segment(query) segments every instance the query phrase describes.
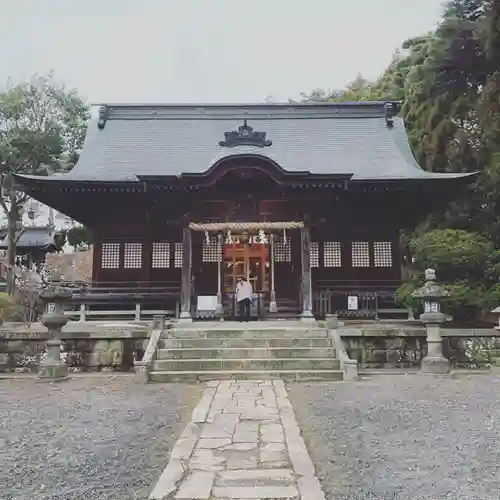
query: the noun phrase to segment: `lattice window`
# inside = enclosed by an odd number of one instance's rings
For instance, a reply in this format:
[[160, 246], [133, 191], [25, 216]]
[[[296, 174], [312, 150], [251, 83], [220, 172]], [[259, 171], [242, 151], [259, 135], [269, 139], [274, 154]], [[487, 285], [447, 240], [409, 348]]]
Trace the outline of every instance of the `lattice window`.
[[170, 244], [167, 242], [154, 242], [152, 249], [152, 268], [170, 268]]
[[319, 246], [318, 242], [311, 242], [310, 253], [310, 264], [312, 268], [319, 267]]
[[291, 243], [290, 239], [285, 240], [281, 238], [282, 239], [275, 239], [273, 246], [273, 258], [274, 262], [291, 262], [292, 258], [291, 257]]
[[323, 243], [323, 267], [341, 267], [342, 263], [341, 243], [337, 241], [328, 241]]
[[177, 268], [182, 268], [183, 254], [183, 243], [181, 242], [176, 242], [174, 248], [174, 267]]
[[142, 266], [142, 243], [124, 243], [124, 268], [133, 269], [140, 269]]
[[221, 259], [222, 253], [222, 247], [220, 243], [219, 244], [218, 239], [215, 235], [215, 237], [211, 237], [209, 243], [205, 240], [203, 241], [202, 252], [202, 262], [217, 262]]
[[354, 241], [356, 242], [352, 242], [352, 267], [370, 267], [369, 244], [368, 242], [358, 241]]
[[377, 241], [373, 243], [374, 247], [374, 267], [392, 267], [392, 247], [390, 241]]
[[103, 243], [101, 250], [101, 268], [106, 269], [115, 269], [119, 268], [120, 264], [120, 243]]

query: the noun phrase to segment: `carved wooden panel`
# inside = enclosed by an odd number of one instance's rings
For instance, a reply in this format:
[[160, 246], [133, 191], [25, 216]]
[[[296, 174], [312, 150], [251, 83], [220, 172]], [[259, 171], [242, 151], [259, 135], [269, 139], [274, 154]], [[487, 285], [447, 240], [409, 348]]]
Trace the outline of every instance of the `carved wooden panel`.
[[101, 269], [118, 269], [120, 266], [120, 243], [103, 243], [101, 247]]
[[392, 246], [390, 241], [374, 241], [373, 245], [374, 267], [392, 267]]
[[208, 243], [205, 238], [202, 245], [202, 262], [218, 262], [221, 260], [222, 252], [222, 248], [216, 236], [212, 236]]
[[316, 268], [319, 267], [319, 243], [317, 242], [311, 242], [310, 251], [310, 264], [312, 268]]
[[369, 242], [365, 241], [353, 241], [351, 245], [351, 253], [352, 267], [356, 267], [361, 268], [366, 267], [370, 267], [370, 259]]
[[342, 267], [342, 261], [341, 242], [337, 241], [325, 241], [323, 244], [323, 267]]
[[140, 269], [142, 266], [142, 243], [124, 243], [123, 267], [129, 269]]
[[151, 267], [157, 269], [162, 269], [170, 267], [170, 242], [153, 242], [152, 251], [152, 256]]
[[273, 258], [274, 262], [291, 262], [292, 258], [291, 242], [288, 238], [286, 242], [283, 237], [280, 238], [275, 238], [273, 249]]
[[183, 254], [183, 246], [182, 242], [178, 242], [174, 243], [174, 267], [177, 268], [182, 268]]

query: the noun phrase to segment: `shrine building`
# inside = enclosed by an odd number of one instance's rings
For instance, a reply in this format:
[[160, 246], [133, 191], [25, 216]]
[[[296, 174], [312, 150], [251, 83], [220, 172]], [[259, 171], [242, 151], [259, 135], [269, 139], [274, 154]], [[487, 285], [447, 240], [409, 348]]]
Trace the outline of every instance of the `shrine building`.
[[138, 289], [168, 290], [168, 296], [179, 304], [179, 317], [188, 320], [208, 312], [231, 315], [236, 281], [244, 275], [251, 281], [256, 298], [254, 315], [265, 316], [285, 312], [303, 317], [365, 308], [367, 298], [380, 304], [391, 299], [402, 279], [403, 254], [400, 243], [400, 231], [413, 227], [435, 209], [451, 201], [474, 180], [476, 174], [449, 174], [425, 172], [412, 155], [402, 119], [397, 116], [398, 102], [220, 105], [143, 105], [121, 104], [100, 106], [98, 119], [89, 124], [83, 150], [76, 166], [67, 174], [47, 177], [16, 175], [17, 184], [30, 196], [87, 226], [95, 235], [93, 271], [93, 285], [114, 283]]

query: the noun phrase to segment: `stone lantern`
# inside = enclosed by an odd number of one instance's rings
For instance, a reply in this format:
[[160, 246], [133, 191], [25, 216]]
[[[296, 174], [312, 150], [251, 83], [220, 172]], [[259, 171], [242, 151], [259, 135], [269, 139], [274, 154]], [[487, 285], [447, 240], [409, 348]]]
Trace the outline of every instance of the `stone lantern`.
[[40, 364], [38, 376], [43, 379], [62, 379], [68, 376], [68, 366], [60, 359], [61, 337], [61, 331], [63, 326], [68, 322], [68, 318], [64, 314], [63, 304], [71, 299], [72, 295], [72, 291], [67, 288], [56, 286], [51, 286], [41, 291], [40, 297], [44, 304], [46, 312], [43, 314], [41, 322], [48, 329], [49, 335], [49, 339], [47, 342], [47, 357]]
[[435, 282], [436, 276], [434, 269], [427, 269], [425, 272], [425, 284], [413, 293], [413, 297], [421, 299], [424, 307], [424, 313], [420, 315], [420, 319], [426, 327], [428, 351], [427, 356], [422, 360], [421, 369], [423, 373], [447, 373], [450, 369], [448, 360], [443, 356], [442, 349], [442, 339], [440, 331], [440, 326], [445, 320], [445, 316], [441, 310], [441, 303], [444, 298], [449, 296], [449, 292]]

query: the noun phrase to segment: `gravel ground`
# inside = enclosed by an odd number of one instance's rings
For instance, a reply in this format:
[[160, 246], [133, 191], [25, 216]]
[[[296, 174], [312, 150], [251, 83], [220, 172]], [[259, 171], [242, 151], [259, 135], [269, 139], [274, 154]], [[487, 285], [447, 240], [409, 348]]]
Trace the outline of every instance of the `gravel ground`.
[[146, 499], [167, 463], [169, 451], [182, 431], [191, 410], [197, 402], [203, 387], [175, 384], [136, 384], [131, 377], [78, 378], [54, 384], [32, 380], [0, 380], [0, 499], [5, 500], [111, 500], [116, 499], [125, 500]]
[[289, 386], [291, 400], [311, 455], [328, 499], [343, 500], [429, 500], [442, 499], [465, 500], [499, 500], [500, 494], [500, 377], [488, 375], [475, 375], [450, 378], [415, 375], [402, 376], [382, 376], [360, 382], [293, 384]]

